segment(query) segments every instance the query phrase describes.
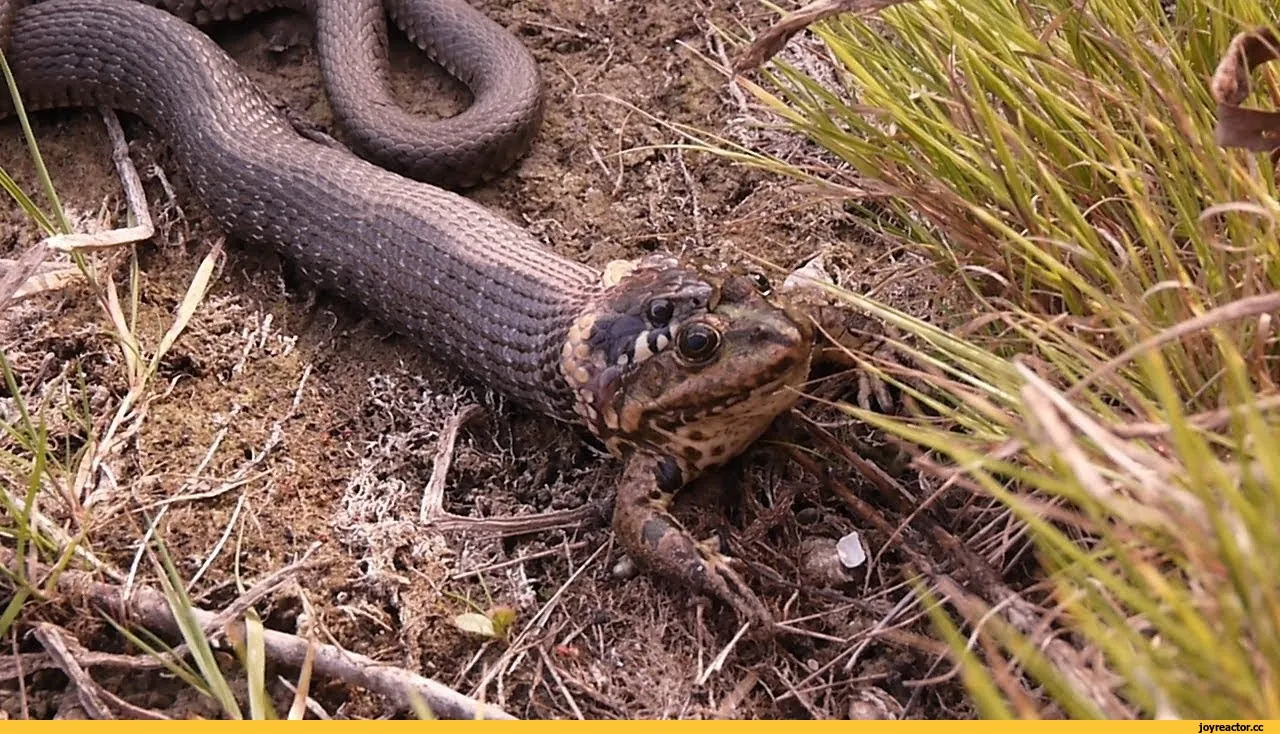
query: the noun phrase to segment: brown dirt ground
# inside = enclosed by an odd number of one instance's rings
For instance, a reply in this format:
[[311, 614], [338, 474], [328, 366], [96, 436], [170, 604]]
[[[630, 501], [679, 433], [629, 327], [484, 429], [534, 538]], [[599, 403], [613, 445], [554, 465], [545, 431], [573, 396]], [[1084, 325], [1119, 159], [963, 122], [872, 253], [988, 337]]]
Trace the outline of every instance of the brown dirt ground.
[[[208, 609], [234, 600], [236, 563], [249, 581], [293, 561], [314, 541], [323, 543], [296, 587], [263, 607], [269, 626], [294, 631], [304, 595], [327, 634], [348, 648], [419, 671], [526, 717], [843, 717], [902, 706], [907, 717], [971, 716], [953, 676], [924, 686], [912, 681], [948, 672], [920, 619], [901, 619], [894, 607], [906, 594], [895, 548], [852, 573], [831, 565], [834, 540], [857, 528], [875, 553], [891, 539], [864, 522], [768, 440], [744, 458], [721, 502], [710, 492], [691, 492], [679, 512], [702, 533], [731, 529], [734, 552], [764, 569], [751, 582], [800, 631], [769, 642], [733, 639], [737, 624], [724, 609], [656, 579], [621, 572], [604, 513], [617, 466], [570, 429], [505, 406], [348, 306], [307, 288], [275, 256], [230, 244], [210, 295], [160, 370], [163, 386], [138, 434], [113, 464], [117, 486], [99, 486], [89, 517], [89, 544], [103, 557], [127, 569], [148, 519], [169, 503], [158, 529], [189, 579], [216, 552], [192, 593]], [[698, 54], [718, 55], [711, 26], [762, 29], [772, 16], [760, 5], [722, 0], [667, 4], [622, 0], [516, 0], [479, 3], [530, 46], [543, 66], [551, 97], [547, 122], [532, 153], [512, 172], [473, 197], [527, 227], [557, 251], [594, 264], [659, 248], [735, 256], [739, 248], [789, 267], [822, 250], [842, 257], [853, 287], [869, 288], [914, 265], [868, 236], [853, 215], [791, 183], [708, 156], [643, 146], [676, 142], [677, 136], [639, 111], [807, 156], [803, 142], [751, 126], [754, 114]], [[98, 304], [84, 288], [24, 302], [5, 325], [4, 348], [31, 395], [82, 369], [96, 418], [106, 419], [125, 391], [120, 357]], [[154, 346], [217, 232], [169, 164], [163, 143], [136, 121], [125, 122], [162, 234], [136, 248], [140, 269], [139, 332]], [[124, 207], [101, 122], [94, 113], [72, 111], [38, 115], [35, 130], [64, 203], [87, 224], [118, 221]], [[309, 42], [280, 44], [297, 20], [271, 13], [210, 32], [284, 105], [335, 135]], [[459, 406], [475, 401], [488, 409], [461, 434], [447, 487], [446, 509], [469, 516], [522, 515], [603, 502], [600, 518], [577, 527], [503, 539], [425, 529], [416, 519], [441, 427]], [[447, 116], [467, 102], [461, 88], [396, 38], [396, 81], [406, 106]], [[217, 715], [212, 704], [160, 675], [102, 681], [131, 700], [176, 716]], [[455, 629], [452, 616], [470, 610], [467, 602], [516, 608], [518, 643], [487, 642]], [[372, 695], [326, 681], [313, 694], [332, 716], [378, 716], [392, 713]], [[49, 717], [59, 709], [65, 677], [44, 672], [27, 681], [29, 714]], [[3, 123], [0, 160], [29, 191], [37, 188], [15, 122]], [[66, 622], [92, 648], [125, 649], [103, 624], [54, 607], [36, 612]], [[13, 252], [36, 241], [36, 230], [13, 206], [4, 211], [2, 251]], [[930, 285], [917, 282], [879, 292], [916, 313], [935, 312]], [[861, 474], [820, 446], [814, 449], [836, 480], [876, 502]], [[870, 431], [810, 407], [844, 442], [876, 441]], [[12, 683], [0, 683], [0, 714], [21, 715], [21, 703]], [[66, 425], [58, 441], [74, 451], [84, 433]], [[900, 477], [916, 499], [932, 491], [905, 473]], [[809, 442], [791, 425], [782, 425], [775, 436]], [[116, 279], [128, 285], [128, 262], [117, 257]], [[726, 645], [721, 669], [698, 679]], [[871, 634], [884, 619], [897, 634]], [[891, 527], [906, 515], [885, 510]]]

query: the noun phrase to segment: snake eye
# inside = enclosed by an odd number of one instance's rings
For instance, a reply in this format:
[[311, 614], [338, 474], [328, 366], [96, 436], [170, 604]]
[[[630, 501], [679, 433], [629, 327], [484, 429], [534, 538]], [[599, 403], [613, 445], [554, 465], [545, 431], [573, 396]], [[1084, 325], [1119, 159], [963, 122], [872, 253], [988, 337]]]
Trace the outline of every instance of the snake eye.
[[658, 298], [653, 300], [648, 303], [646, 316], [649, 322], [654, 326], [664, 326], [669, 322], [673, 315], [674, 308], [671, 302], [665, 299]]
[[677, 339], [677, 347], [680, 354], [684, 359], [694, 363], [705, 362], [715, 355], [720, 346], [721, 340], [720, 334], [712, 328], [704, 324], [694, 323], [680, 330]]
[[763, 295], [769, 295], [772, 291], [772, 286], [769, 280], [764, 274], [757, 271], [753, 271], [748, 274], [754, 283], [758, 291]]

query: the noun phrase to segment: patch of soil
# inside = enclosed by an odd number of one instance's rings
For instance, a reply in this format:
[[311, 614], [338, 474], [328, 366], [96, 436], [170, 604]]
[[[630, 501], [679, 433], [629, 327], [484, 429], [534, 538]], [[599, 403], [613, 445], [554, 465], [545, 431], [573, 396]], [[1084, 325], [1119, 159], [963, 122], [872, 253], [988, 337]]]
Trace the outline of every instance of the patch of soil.
[[[738, 624], [727, 610], [662, 581], [625, 572], [607, 526], [608, 499], [619, 468], [572, 429], [514, 409], [344, 303], [315, 292], [274, 255], [230, 243], [210, 295], [160, 369], [158, 396], [112, 468], [115, 484], [99, 482], [83, 515], [95, 553], [126, 570], [152, 518], [201, 606], [218, 609], [237, 597], [237, 573], [246, 584], [294, 560], [315, 542], [317, 564], [263, 610], [269, 626], [296, 630], [304, 596], [325, 634], [350, 649], [421, 672], [526, 717], [843, 717], [904, 707], [906, 717], [971, 714], [954, 683], [919, 689], [906, 683], [947, 669], [929, 645], [907, 635], [865, 635], [904, 595], [893, 552], [851, 573], [830, 566], [835, 540], [858, 528], [874, 553], [891, 538], [864, 526], [813, 476], [767, 441], [749, 453], [723, 483], [729, 492], [691, 491], [678, 512], [701, 532], [732, 537], [732, 551], [762, 569], [750, 581], [800, 631], [769, 642], [734, 638]], [[550, 95], [547, 120], [533, 151], [508, 175], [469, 196], [523, 225], [556, 251], [595, 265], [660, 249], [739, 259], [745, 251], [790, 268], [824, 250], [839, 256], [853, 287], [871, 288], [916, 265], [873, 238], [844, 208], [767, 173], [665, 146], [680, 139], [663, 122], [763, 139], [748, 121], [754, 115], [707, 60], [721, 48], [713, 28], [764, 27], [772, 18], [763, 6], [723, 0], [667, 4], [624, 0], [487, 0], [482, 9], [517, 34], [541, 62]], [[4, 348], [30, 396], [62, 391], [87, 406], [103, 426], [127, 389], [119, 350], [92, 292], [76, 287], [17, 306], [5, 326]], [[125, 121], [162, 234], [138, 247], [138, 334], [148, 348], [157, 344], [217, 232], [168, 160], [165, 144], [138, 121]], [[273, 12], [210, 31], [279, 103], [336, 137], [313, 51], [295, 16]], [[37, 115], [35, 131], [63, 202], [87, 229], [120, 221], [124, 206], [101, 123], [94, 113], [67, 111]], [[601, 503], [600, 517], [579, 527], [509, 538], [432, 531], [417, 520], [444, 422], [469, 402], [486, 408], [461, 434], [448, 480], [445, 509], [468, 516], [524, 515]], [[396, 87], [407, 108], [448, 116], [466, 105], [466, 92], [396, 36], [393, 53]], [[136, 702], [176, 716], [217, 714], [180, 684], [145, 674], [103, 683]], [[468, 636], [451, 623], [471, 602], [483, 609], [504, 604], [517, 610], [516, 642], [509, 645]], [[388, 714], [382, 700], [339, 684], [321, 681], [312, 695], [334, 717]], [[13, 121], [0, 144], [0, 160], [27, 191], [39, 188]], [[920, 276], [880, 295], [918, 313], [929, 313], [938, 287]], [[37, 231], [14, 206], [3, 210], [4, 249], [14, 253], [37, 240]], [[44, 673], [27, 685], [42, 714], [55, 712], [66, 678]], [[84, 643], [102, 649], [126, 648], [107, 626], [85, 617], [72, 625]], [[866, 429], [815, 409], [847, 443], [872, 439]], [[830, 457], [831, 471], [857, 492], [869, 485], [848, 464]], [[127, 258], [98, 261], [128, 293]], [[0, 682], [0, 713], [21, 714], [14, 686]], [[76, 427], [64, 424], [62, 438], [74, 452]], [[783, 425], [778, 435], [794, 441], [796, 427]], [[69, 611], [40, 610], [70, 624]], [[805, 144], [777, 134], [778, 145]], [[723, 649], [719, 669], [705, 673]]]

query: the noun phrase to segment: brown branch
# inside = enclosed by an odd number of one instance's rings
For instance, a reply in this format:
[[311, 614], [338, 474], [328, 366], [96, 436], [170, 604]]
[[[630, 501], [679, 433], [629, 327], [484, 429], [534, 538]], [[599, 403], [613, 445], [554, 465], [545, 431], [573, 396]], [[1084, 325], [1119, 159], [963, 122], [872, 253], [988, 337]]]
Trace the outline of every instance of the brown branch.
[[756, 39], [734, 62], [733, 71], [740, 74], [759, 67], [781, 51], [791, 38], [808, 26], [841, 13], [869, 14], [882, 9], [915, 0], [817, 0], [786, 16], [776, 24], [759, 35]]
[[449, 417], [439, 437], [431, 475], [424, 493], [420, 509], [420, 521], [426, 523], [436, 518], [449, 515], [443, 509], [443, 503], [445, 486], [459, 432], [466, 424], [482, 415], [482, 409], [477, 405], [467, 405]]
[[231, 604], [212, 617], [209, 623], [202, 625], [206, 635], [213, 634], [242, 617], [253, 605], [273, 592], [280, 586], [292, 578], [301, 569], [308, 565], [309, 557], [321, 544], [315, 541], [298, 560], [274, 572], [255, 584]]
[[102, 688], [88, 673], [80, 663], [80, 658], [88, 653], [71, 634], [51, 623], [41, 622], [36, 624], [34, 634], [58, 667], [68, 677], [80, 706], [88, 716], [99, 720], [116, 718], [108, 707], [108, 703], [117, 708], [129, 719], [169, 719], [162, 714], [137, 706]]
[[443, 508], [445, 488], [459, 433], [467, 424], [482, 415], [482, 409], [476, 405], [467, 405], [450, 416], [439, 436], [431, 475], [421, 500], [419, 521], [434, 530], [446, 532], [456, 531], [502, 537], [548, 531], [558, 529], [579, 527], [584, 523], [603, 514], [597, 506], [590, 504], [567, 510], [553, 511], [525, 516], [505, 516], [477, 518], [453, 514]]
[[[264, 630], [265, 653], [273, 662], [298, 670], [304, 665], [309, 645], [314, 645], [314, 673], [366, 688], [386, 697], [403, 710], [412, 710], [414, 697], [421, 699], [437, 717], [453, 719], [514, 719], [511, 715], [499, 708], [457, 692], [434, 680], [344, 649], [336, 645], [314, 643], [298, 636], [274, 630]], [[65, 602], [74, 606], [94, 608], [123, 623], [143, 626], [174, 637], [181, 634], [166, 597], [156, 588], [137, 585], [129, 595], [119, 586], [100, 582], [87, 572], [68, 570], [59, 574], [56, 588]], [[194, 619], [204, 628], [217, 618], [217, 613], [193, 608]], [[10, 549], [0, 548], [0, 563], [10, 568], [19, 561]], [[30, 568], [28, 576], [48, 573], [48, 568]]]

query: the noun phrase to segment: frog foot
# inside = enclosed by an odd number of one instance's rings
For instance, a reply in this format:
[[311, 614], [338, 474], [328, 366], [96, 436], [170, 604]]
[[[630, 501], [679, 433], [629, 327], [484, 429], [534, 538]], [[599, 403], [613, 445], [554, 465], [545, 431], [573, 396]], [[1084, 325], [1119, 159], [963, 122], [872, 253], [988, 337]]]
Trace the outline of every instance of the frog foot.
[[613, 519], [615, 536], [634, 560], [649, 571], [666, 576], [698, 591], [715, 597], [727, 603], [746, 619], [762, 623], [766, 629], [772, 627], [773, 617], [733, 567], [733, 559], [721, 553], [717, 540], [697, 541], [668, 510], [675, 491], [683, 484], [679, 467], [670, 457], [635, 456], [629, 461], [618, 490]]

